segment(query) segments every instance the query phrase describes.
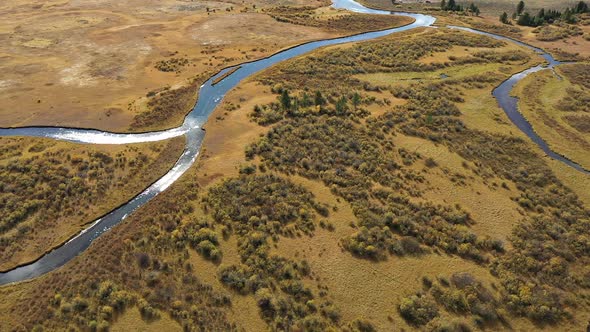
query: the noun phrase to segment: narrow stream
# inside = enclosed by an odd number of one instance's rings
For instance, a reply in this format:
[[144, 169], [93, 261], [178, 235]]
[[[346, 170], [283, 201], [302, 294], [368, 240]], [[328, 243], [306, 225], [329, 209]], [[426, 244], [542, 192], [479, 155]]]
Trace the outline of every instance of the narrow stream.
[[497, 39], [508, 41], [535, 51], [545, 59], [547, 63], [533, 67], [515, 74], [495, 88], [492, 93], [499, 105], [504, 111], [514, 125], [524, 133], [551, 158], [560, 161], [577, 170], [586, 174], [590, 174], [590, 170], [585, 169], [582, 166], [551, 150], [547, 143], [536, 133], [531, 125], [518, 109], [518, 98], [512, 96], [511, 93], [515, 85], [530, 74], [544, 70], [554, 70], [555, 66], [565, 63], [556, 60], [552, 56], [541, 49], [510, 38], [489, 33], [464, 27], [450, 26], [450, 28], [481, 34]]
[[[0, 285], [26, 280], [45, 274], [63, 265], [89, 247], [94, 240], [166, 189], [188, 170], [198, 156], [205, 133], [201, 128], [226, 94], [242, 80], [275, 64], [309, 52], [324, 46], [368, 40], [420, 27], [429, 27], [435, 22], [435, 18], [427, 15], [411, 13], [393, 13], [397, 15], [410, 17], [415, 20], [412, 24], [392, 29], [306, 43], [280, 52], [269, 57], [228, 68], [215, 75], [201, 86], [197, 102], [180, 127], [162, 131], [134, 134], [120, 134], [87, 129], [44, 127], [0, 128], [0, 136], [18, 136], [43, 137], [80, 143], [103, 144], [125, 144], [163, 140], [184, 135], [186, 136], [186, 146], [184, 152], [170, 171], [156, 182], [128, 202], [95, 221], [87, 228], [61, 246], [46, 254], [36, 261], [0, 274]], [[530, 73], [544, 68], [538, 66], [513, 76], [494, 90], [494, 95], [511, 120], [550, 156], [584, 172], [580, 166], [552, 152], [542, 140], [533, 132], [531, 127], [517, 110], [516, 101], [509, 94], [514, 84]], [[387, 15], [392, 12], [367, 8], [352, 0], [333, 0], [333, 7], [361, 13]], [[541, 50], [535, 49], [548, 61], [551, 67], [559, 63]], [[241, 67], [216, 84], [212, 84], [216, 78], [239, 66]], [[471, 32], [485, 34], [494, 38], [507, 39], [507, 38], [470, 29], [460, 28]], [[531, 46], [510, 40], [524, 46], [531, 48]]]

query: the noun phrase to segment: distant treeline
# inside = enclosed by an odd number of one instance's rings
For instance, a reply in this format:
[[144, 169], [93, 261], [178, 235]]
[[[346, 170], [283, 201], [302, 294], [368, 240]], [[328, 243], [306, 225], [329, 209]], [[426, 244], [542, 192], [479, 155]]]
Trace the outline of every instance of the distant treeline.
[[465, 12], [469, 12], [476, 16], [480, 15], [480, 11], [478, 7], [473, 3], [472, 3], [467, 7], [464, 8], [462, 4], [457, 4], [455, 0], [450, 0], [447, 2], [446, 0], [442, 0], [441, 3], [441, 9], [445, 11]]
[[[525, 11], [525, 5], [524, 1], [520, 1], [517, 6], [516, 10], [513, 14], [512, 17], [518, 25], [536, 27], [548, 23], [550, 24], [557, 20], [561, 20], [570, 24], [576, 23], [577, 19], [576, 14], [588, 13], [590, 10], [588, 4], [583, 1], [578, 2], [575, 6], [566, 8], [563, 13], [559, 11], [550, 9], [548, 10], [541, 8], [536, 15], [532, 15], [527, 11]], [[500, 15], [500, 21], [505, 24], [510, 24], [507, 13], [505, 12]]]

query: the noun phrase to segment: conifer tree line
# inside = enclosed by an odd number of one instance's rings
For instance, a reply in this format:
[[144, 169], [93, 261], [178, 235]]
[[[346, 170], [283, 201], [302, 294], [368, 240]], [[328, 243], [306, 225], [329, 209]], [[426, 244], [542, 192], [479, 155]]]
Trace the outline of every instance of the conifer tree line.
[[446, 11], [461, 12], [468, 12], [478, 17], [480, 13], [480, 9], [473, 3], [471, 3], [468, 7], [464, 8], [461, 4], [457, 4], [455, 0], [448, 0], [448, 3], [446, 0], [442, 0], [440, 5], [442, 10]]
[[[515, 20], [518, 25], [536, 27], [545, 24], [550, 24], [558, 20], [564, 21], [569, 24], [573, 24], [577, 22], [576, 14], [589, 13], [590, 9], [587, 3], [583, 1], [579, 1], [576, 5], [570, 8], [567, 8], [562, 12], [550, 9], [546, 10], [542, 7], [535, 16], [527, 11], [524, 1], [521, 0], [517, 5], [516, 10], [512, 15], [512, 19]], [[510, 24], [510, 20], [507, 13], [503, 12], [500, 16], [499, 21], [505, 24]]]

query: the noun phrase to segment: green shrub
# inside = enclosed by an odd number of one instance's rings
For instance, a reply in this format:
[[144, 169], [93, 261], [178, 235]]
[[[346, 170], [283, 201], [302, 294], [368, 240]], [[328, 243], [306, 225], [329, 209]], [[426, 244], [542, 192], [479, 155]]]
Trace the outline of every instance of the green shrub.
[[400, 315], [410, 324], [419, 326], [424, 325], [439, 315], [436, 303], [424, 296], [413, 295], [409, 297], [401, 299], [399, 307]]

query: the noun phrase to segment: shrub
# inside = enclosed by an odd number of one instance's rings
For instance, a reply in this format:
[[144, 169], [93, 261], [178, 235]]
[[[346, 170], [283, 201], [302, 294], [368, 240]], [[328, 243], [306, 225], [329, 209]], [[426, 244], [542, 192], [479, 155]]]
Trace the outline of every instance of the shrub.
[[402, 298], [400, 303], [399, 308], [400, 313], [405, 320], [410, 324], [419, 326], [427, 324], [431, 320], [439, 315], [437, 306], [433, 301], [426, 297], [417, 295], [414, 295], [406, 298]]
[[438, 165], [434, 159], [432, 158], [427, 158], [425, 161], [425, 165], [429, 168], [433, 168], [437, 166]]

